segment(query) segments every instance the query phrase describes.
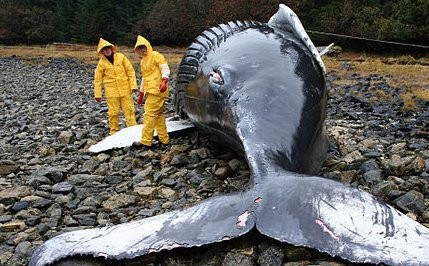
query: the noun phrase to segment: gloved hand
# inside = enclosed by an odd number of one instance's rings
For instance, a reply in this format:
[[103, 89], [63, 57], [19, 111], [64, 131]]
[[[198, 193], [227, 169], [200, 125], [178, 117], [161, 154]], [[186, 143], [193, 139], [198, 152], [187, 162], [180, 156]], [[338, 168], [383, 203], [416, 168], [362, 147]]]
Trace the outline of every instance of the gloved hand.
[[167, 87], [168, 78], [162, 78], [162, 80], [159, 88], [162, 93], [166, 91]]
[[132, 91], [133, 92], [137, 92], [139, 90], [137, 88], [133, 88]]
[[138, 95], [137, 105], [140, 106], [141, 106], [143, 101], [144, 95], [144, 93], [140, 91], [139, 92], [139, 97]]
[[95, 99], [99, 104], [101, 102], [101, 98], [95, 98]]

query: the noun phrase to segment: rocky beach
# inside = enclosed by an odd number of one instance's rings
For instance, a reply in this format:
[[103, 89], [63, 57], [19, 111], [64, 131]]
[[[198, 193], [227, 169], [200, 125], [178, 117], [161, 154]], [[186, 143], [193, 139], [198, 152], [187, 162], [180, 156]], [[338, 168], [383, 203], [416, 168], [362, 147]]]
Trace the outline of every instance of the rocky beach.
[[[129, 147], [97, 153], [90, 153], [87, 148], [108, 136], [107, 119], [107, 107], [104, 99], [100, 105], [93, 98], [93, 77], [94, 65], [86, 65], [71, 59], [26, 59], [18, 57], [0, 57], [0, 106], [2, 110], [0, 114], [0, 265], [26, 265], [34, 249], [53, 236], [70, 230], [107, 226], [144, 218], [185, 207], [212, 196], [242, 190], [249, 184], [250, 176], [246, 160], [241, 155], [220, 146], [193, 130], [173, 135], [169, 145], [150, 150]], [[342, 79], [335, 71], [328, 71], [327, 81], [329, 97], [326, 124], [331, 146], [320, 175], [340, 181], [370, 192], [418, 222], [429, 227], [429, 101], [416, 100], [416, 110], [404, 110], [400, 96], [407, 88], [389, 85], [392, 74], [360, 76], [347, 61], [341, 66], [348, 71], [347, 82], [337, 82]], [[224, 243], [168, 253], [164, 252], [122, 262], [121, 265], [351, 265], [346, 262], [311, 249], [299, 248], [255, 234]], [[175, 116], [170, 98], [167, 102], [167, 117]], [[143, 109], [136, 107], [138, 121], [142, 120]], [[104, 265], [102, 261], [93, 261], [93, 265]], [[174, 91], [174, 78], [169, 85]], [[108, 265], [117, 263], [110, 261]]]

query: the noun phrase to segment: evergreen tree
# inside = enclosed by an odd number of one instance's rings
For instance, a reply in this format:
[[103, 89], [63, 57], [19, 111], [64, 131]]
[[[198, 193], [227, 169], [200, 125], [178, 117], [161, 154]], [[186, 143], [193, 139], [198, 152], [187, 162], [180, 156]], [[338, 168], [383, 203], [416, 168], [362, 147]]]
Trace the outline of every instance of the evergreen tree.
[[72, 37], [70, 41], [80, 43], [96, 43], [100, 37], [102, 37], [110, 41], [115, 42], [117, 37], [114, 30], [116, 21], [114, 16], [112, 14], [114, 10], [113, 1], [111, 0], [78, 0], [76, 3], [77, 8], [71, 29]]
[[22, 23], [26, 29], [25, 32], [28, 44], [39, 43], [48, 43], [53, 41], [56, 39], [55, 30], [55, 17], [52, 11], [46, 9], [38, 6], [33, 6], [26, 9], [24, 19], [23, 17]]
[[70, 42], [72, 35], [72, 25], [74, 24], [74, 20], [76, 9], [76, 0], [58, 0], [55, 4], [55, 8], [54, 10], [57, 23], [57, 41], [62, 42]]

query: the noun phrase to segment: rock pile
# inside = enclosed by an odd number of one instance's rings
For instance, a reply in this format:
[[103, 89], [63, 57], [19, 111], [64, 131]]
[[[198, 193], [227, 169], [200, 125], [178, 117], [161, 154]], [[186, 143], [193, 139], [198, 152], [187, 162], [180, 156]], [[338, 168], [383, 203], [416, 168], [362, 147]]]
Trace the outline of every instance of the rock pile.
[[[14, 57], [0, 59], [1, 78], [0, 121], [0, 265], [26, 265], [33, 249], [56, 234], [72, 230], [121, 223], [151, 216], [190, 205], [202, 199], [218, 194], [241, 190], [248, 185], [250, 174], [245, 160], [239, 155], [226, 149], [221, 149], [195, 132], [173, 136], [170, 145], [153, 150], [142, 150], [131, 148], [118, 149], [96, 154], [88, 152], [88, 147], [107, 136], [107, 106], [94, 102], [92, 86], [94, 66], [83, 65], [73, 60], [27, 60]], [[389, 85], [390, 75], [361, 77], [350, 69], [349, 85], [335, 86], [333, 82], [340, 78], [334, 73], [328, 73], [329, 103], [326, 123], [332, 146], [321, 173], [325, 177], [338, 179], [378, 196], [421, 223], [429, 224], [429, 164], [428, 103], [420, 102], [420, 112], [404, 112], [396, 99], [404, 88], [394, 88]], [[200, 248], [197, 256], [181, 251], [157, 254], [124, 262], [129, 265], [165, 263], [169, 264], [266, 265], [279, 265], [283, 262], [310, 261], [340, 261], [314, 251], [279, 243], [256, 234], [227, 243]], [[174, 115], [171, 102], [167, 102], [168, 116]], [[137, 117], [141, 120], [142, 110], [138, 109]], [[379, 95], [393, 95], [388, 100]]]

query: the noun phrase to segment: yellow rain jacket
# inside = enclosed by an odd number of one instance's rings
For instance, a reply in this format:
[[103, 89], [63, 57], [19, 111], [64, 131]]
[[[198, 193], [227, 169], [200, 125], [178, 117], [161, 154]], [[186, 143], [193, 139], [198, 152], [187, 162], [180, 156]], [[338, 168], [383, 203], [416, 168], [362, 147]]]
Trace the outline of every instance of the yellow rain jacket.
[[[117, 52], [117, 48], [109, 42], [101, 38], [100, 38], [97, 50], [100, 59], [95, 70], [94, 77], [94, 98], [101, 98], [102, 94], [102, 85], [103, 83], [108, 109], [108, 117], [110, 133], [112, 135], [119, 131], [119, 122], [120, 108], [123, 111], [127, 127], [132, 126], [137, 124], [135, 116], [135, 110], [132, 95], [132, 90], [137, 89], [137, 85], [134, 68], [129, 60], [124, 54]], [[113, 56], [113, 64], [102, 54], [101, 50], [108, 46], [112, 46]]]
[[[101, 98], [102, 94], [102, 82], [104, 85], [105, 94], [106, 98], [111, 97], [122, 97], [130, 94], [133, 89], [137, 89], [137, 83], [134, 69], [130, 61], [126, 58], [124, 54], [117, 52], [116, 46], [101, 38], [100, 39], [97, 50], [100, 59], [96, 68], [94, 78], [94, 98]], [[101, 52], [102, 48], [106, 47], [111, 46], [114, 53], [113, 65]]]
[[[137, 53], [142, 56], [141, 63], [142, 81], [142, 85], [140, 89], [142, 92], [142, 87], [146, 96], [144, 116], [143, 121], [142, 137], [141, 138], [140, 143], [147, 146], [151, 146], [154, 134], [154, 130], [156, 130], [160, 142], [164, 144], [169, 143], [169, 137], [166, 125], [164, 110], [164, 105], [168, 95], [168, 84], [166, 90], [161, 93], [159, 88], [162, 80], [162, 78], [169, 78], [170, 71], [166, 60], [162, 54], [154, 50], [148, 40], [139, 35], [135, 47], [136, 54]], [[139, 54], [136, 48], [145, 44], [147, 51], [146, 55]]]
[[145, 95], [147, 93], [156, 95], [163, 98], [168, 98], [168, 84], [166, 91], [162, 93], [160, 92], [159, 88], [162, 78], [169, 78], [170, 71], [166, 59], [160, 52], [154, 51], [149, 41], [140, 35], [137, 37], [137, 41], [135, 45], [135, 52], [137, 47], [141, 45], [145, 45], [147, 49], [147, 54], [143, 56], [140, 63], [142, 75], [142, 82]]

